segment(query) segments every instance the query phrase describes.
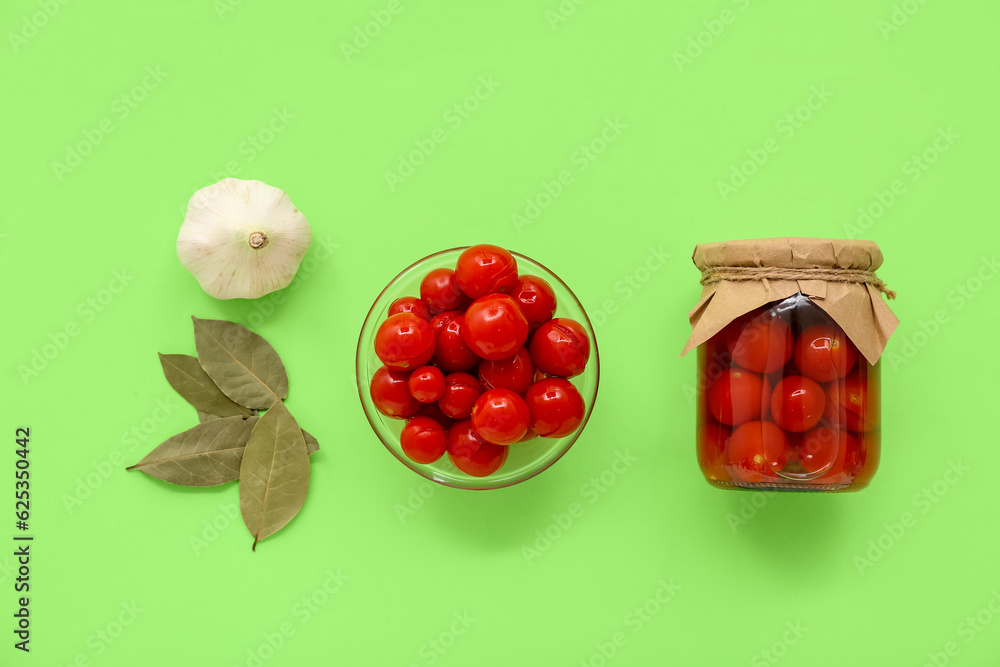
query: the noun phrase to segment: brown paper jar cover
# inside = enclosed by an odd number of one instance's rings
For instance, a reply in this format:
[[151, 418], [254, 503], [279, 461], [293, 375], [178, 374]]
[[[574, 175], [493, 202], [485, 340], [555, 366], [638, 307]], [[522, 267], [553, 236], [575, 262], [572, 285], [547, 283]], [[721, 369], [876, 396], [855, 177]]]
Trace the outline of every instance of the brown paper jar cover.
[[696, 245], [692, 258], [695, 265], [702, 272], [704, 285], [699, 302], [688, 314], [693, 330], [681, 356], [708, 340], [736, 318], [763, 305], [783, 299], [800, 292], [828, 314], [843, 330], [870, 364], [875, 364], [881, 355], [890, 336], [898, 325], [898, 320], [883, 299], [883, 291], [890, 299], [895, 295], [873, 274], [883, 263], [883, 256], [877, 244], [871, 241], [786, 237], [708, 243]]

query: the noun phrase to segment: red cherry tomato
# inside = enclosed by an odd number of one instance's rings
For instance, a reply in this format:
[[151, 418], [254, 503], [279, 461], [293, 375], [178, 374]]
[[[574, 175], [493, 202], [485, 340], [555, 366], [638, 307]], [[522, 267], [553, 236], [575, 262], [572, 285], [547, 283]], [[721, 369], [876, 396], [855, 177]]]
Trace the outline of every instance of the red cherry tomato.
[[411, 395], [421, 403], [434, 403], [444, 395], [445, 383], [444, 375], [440, 369], [433, 366], [422, 366], [411, 373], [408, 379], [408, 385]]
[[538, 434], [529, 427], [529, 428], [518, 442], [518, 444], [530, 441], [538, 437]]
[[470, 298], [474, 300], [491, 293], [510, 293], [517, 281], [517, 262], [507, 250], [493, 245], [483, 244], [470, 247], [462, 252], [458, 260], [455, 273], [458, 287]]
[[379, 327], [374, 340], [375, 352], [381, 361], [392, 370], [411, 370], [427, 363], [433, 355], [435, 348], [435, 338], [430, 323], [414, 314], [405, 312], [389, 316]]
[[760, 414], [764, 420], [770, 413], [770, 406], [774, 386], [768, 376], [761, 376], [762, 380], [761, 407]]
[[799, 463], [806, 472], [810, 474], [822, 473], [830, 470], [841, 454], [842, 444], [842, 438], [838, 432], [832, 429], [824, 427], [818, 427], [804, 433], [795, 443]]
[[556, 318], [543, 323], [533, 335], [530, 344], [531, 356], [537, 368], [547, 375], [573, 377], [583, 372], [589, 358], [590, 350], [590, 342], [588, 334], [580, 323], [569, 318]]
[[794, 357], [796, 366], [803, 375], [819, 382], [827, 382], [846, 376], [853, 366], [857, 357], [857, 348], [838, 327], [819, 323], [808, 328], [799, 336], [795, 346]]
[[482, 393], [482, 386], [475, 377], [467, 373], [450, 373], [445, 378], [445, 388], [443, 396], [438, 400], [438, 405], [445, 416], [454, 419], [465, 419], [469, 417], [476, 401]]
[[373, 375], [370, 384], [370, 396], [376, 408], [384, 415], [392, 418], [405, 419], [416, 415], [422, 405], [410, 394], [408, 383], [409, 373], [404, 371], [393, 371], [382, 365]]
[[851, 469], [855, 472], [851, 483], [858, 485], [865, 485], [869, 483], [877, 470], [880, 458], [880, 448], [881, 436], [879, 430], [858, 433], [853, 436], [857, 444], [856, 452], [853, 458], [853, 469], [845, 465], [845, 469]]
[[731, 478], [726, 469], [727, 458], [726, 454], [729, 441], [732, 434], [732, 429], [710, 422], [700, 424], [697, 436], [697, 453], [699, 465], [708, 478], [715, 481], [730, 481]]
[[525, 395], [525, 401], [530, 413], [530, 429], [543, 437], [562, 438], [576, 431], [583, 419], [585, 411], [584, 400], [574, 385], [564, 378], [553, 377], [543, 379], [531, 385]]
[[514, 286], [510, 293], [528, 322], [529, 328], [529, 334], [534, 332], [545, 322], [549, 321], [553, 317], [557, 307], [555, 292], [547, 281], [537, 276], [531, 275], [522, 275]]
[[463, 336], [469, 348], [482, 358], [492, 360], [499, 360], [511, 357], [527, 341], [528, 331], [527, 321], [513, 300], [508, 296], [501, 294], [493, 294], [477, 299], [466, 311]]
[[[464, 334], [466, 318], [464, 314], [460, 313], [446, 320], [437, 335], [435, 351], [432, 359], [434, 364], [445, 372], [469, 371], [479, 363], [480, 358], [466, 343]], [[443, 315], [435, 316], [435, 320]]]
[[522, 347], [512, 357], [497, 361], [485, 360], [479, 361], [478, 372], [480, 381], [486, 389], [497, 388], [509, 389], [520, 395], [524, 394], [534, 381], [535, 369], [528, 348]]
[[728, 453], [732, 473], [741, 480], [753, 483], [758, 483], [778, 478], [777, 471], [781, 471], [787, 463], [788, 453], [788, 443], [784, 432], [771, 422], [753, 421], [745, 423], [735, 430], [730, 438]]
[[406, 297], [401, 297], [393, 301], [388, 311], [389, 316], [399, 313], [408, 312], [415, 314], [422, 319], [431, 320], [430, 312], [426, 304], [417, 297], [408, 296]]
[[441, 312], [435, 315], [430, 320], [432, 328], [436, 336], [439, 336], [441, 332], [447, 323], [464, 314], [464, 310], [453, 310]]
[[738, 368], [724, 371], [709, 385], [707, 393], [708, 406], [714, 417], [720, 422], [727, 425], [736, 426], [759, 418], [764, 402], [764, 381], [762, 376]]
[[467, 419], [456, 423], [448, 431], [448, 455], [453, 464], [461, 471], [476, 477], [485, 477], [499, 470], [507, 459], [509, 447], [487, 443], [476, 434], [471, 421]]
[[836, 431], [846, 428], [846, 410], [838, 402], [838, 396], [842, 393], [842, 389], [837, 382], [826, 384], [827, 399], [824, 410], [824, 414], [818, 425]]
[[771, 412], [777, 425], [789, 432], [803, 432], [815, 427], [823, 416], [826, 405], [826, 395], [822, 387], [813, 380], [800, 376], [786, 376], [775, 385], [771, 399]]
[[440, 459], [447, 449], [448, 440], [446, 431], [438, 422], [429, 417], [418, 416], [408, 421], [401, 431], [400, 440], [401, 447], [405, 455], [416, 463], [425, 464], [432, 463]]
[[857, 373], [838, 383], [831, 383], [827, 391], [828, 399], [836, 404], [834, 409], [844, 425], [851, 431], [860, 432], [873, 430], [878, 428], [880, 423], [880, 404], [879, 399], [880, 393], [877, 388], [878, 377], [865, 379]]
[[421, 282], [420, 291], [420, 297], [427, 305], [432, 315], [451, 310], [464, 310], [470, 302], [468, 298], [458, 287], [454, 271], [447, 268], [439, 268], [430, 271]]
[[[829, 468], [821, 469], [824, 473], [810, 481], [820, 484], [851, 484], [864, 462], [864, 453], [857, 440], [845, 431], [833, 431], [829, 429], [818, 428], [806, 433], [802, 445], [802, 451], [809, 447], [809, 436], [820, 431], [828, 431], [824, 434], [815, 436], [822, 439], [822, 446], [815, 439], [812, 446], [827, 449], [824, 455], [827, 459], [831, 455], [829, 450], [834, 450], [834, 459]], [[832, 441], [833, 445], [828, 444]]]
[[783, 367], [791, 357], [794, 348], [792, 333], [788, 324], [768, 310], [761, 314], [745, 316], [736, 320], [728, 327], [727, 346], [735, 363], [749, 370], [760, 373], [770, 373]]
[[483, 393], [477, 400], [472, 409], [471, 416], [472, 425], [478, 435], [487, 442], [498, 445], [508, 445], [518, 442], [528, 430], [530, 419], [528, 407], [524, 400], [516, 393], [507, 389], [490, 389]]
[[447, 431], [455, 420], [445, 415], [441, 410], [437, 403], [422, 404], [416, 416], [428, 417], [437, 422]]
[[698, 350], [699, 360], [699, 381], [705, 386], [725, 370], [732, 368], [734, 364], [723, 335], [719, 334], [706, 341]]

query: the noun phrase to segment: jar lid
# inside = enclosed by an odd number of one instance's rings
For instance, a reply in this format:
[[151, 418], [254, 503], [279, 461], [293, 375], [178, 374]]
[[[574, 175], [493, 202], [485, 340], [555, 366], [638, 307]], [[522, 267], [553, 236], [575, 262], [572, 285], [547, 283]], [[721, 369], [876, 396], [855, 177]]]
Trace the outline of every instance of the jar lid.
[[764, 305], [801, 292], [830, 315], [856, 346], [869, 363], [874, 364], [882, 354], [889, 337], [898, 325], [898, 320], [883, 300], [882, 294], [894, 299], [895, 295], [873, 272], [882, 265], [883, 257], [878, 245], [871, 241], [784, 237], [707, 243], [696, 246], [691, 260], [702, 273], [703, 295], [689, 316], [693, 331], [681, 356], [706, 341], [738, 317]]
[[864, 240], [845, 240], [795, 237], [767, 238], [705, 243], [696, 245], [692, 260], [699, 269], [731, 266], [746, 267], [857, 269], [874, 271], [882, 266], [883, 256], [879, 247], [875, 242]]

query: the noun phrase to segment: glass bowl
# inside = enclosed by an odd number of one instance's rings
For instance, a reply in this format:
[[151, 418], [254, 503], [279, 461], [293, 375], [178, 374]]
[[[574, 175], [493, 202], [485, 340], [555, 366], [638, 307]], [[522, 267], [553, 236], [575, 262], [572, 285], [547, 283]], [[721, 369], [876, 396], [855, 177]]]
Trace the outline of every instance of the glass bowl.
[[401, 462], [415, 472], [432, 481], [455, 488], [479, 490], [501, 488], [521, 482], [543, 472], [565, 454], [584, 430], [593, 408], [597, 394], [599, 378], [599, 357], [597, 343], [591, 323], [582, 305], [567, 285], [543, 265], [521, 254], [512, 252], [517, 262], [520, 275], [529, 274], [541, 277], [551, 285], [557, 300], [557, 310], [554, 316], [574, 319], [582, 325], [590, 338], [591, 348], [589, 361], [583, 373], [570, 379], [580, 393], [585, 403], [584, 419], [575, 432], [562, 438], [535, 437], [528, 441], [511, 445], [507, 460], [501, 468], [487, 477], [477, 477], [466, 474], [453, 465], [447, 453], [433, 464], [419, 464], [409, 459], [402, 451], [399, 438], [405, 420], [388, 418], [377, 410], [370, 396], [369, 386], [372, 376], [383, 365], [374, 352], [374, 337], [379, 326], [387, 317], [388, 310], [393, 301], [404, 296], [419, 296], [420, 283], [427, 272], [437, 268], [455, 268], [459, 256], [467, 246], [442, 251], [423, 258], [402, 271], [388, 284], [374, 302], [363, 324], [358, 342], [356, 371], [359, 394], [364, 411], [375, 433], [388, 450]]

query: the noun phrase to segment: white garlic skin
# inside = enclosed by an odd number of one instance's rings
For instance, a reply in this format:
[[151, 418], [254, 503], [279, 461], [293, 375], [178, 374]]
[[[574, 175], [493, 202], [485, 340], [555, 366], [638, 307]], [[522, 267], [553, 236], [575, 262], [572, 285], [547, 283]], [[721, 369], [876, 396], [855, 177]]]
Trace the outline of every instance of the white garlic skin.
[[311, 241], [311, 227], [303, 214], [296, 209], [285, 192], [259, 181], [227, 178], [194, 193], [189, 202], [186, 215], [177, 239], [177, 254], [183, 266], [194, 275], [205, 292], [218, 299], [256, 298], [288, 286], [294, 277]]

